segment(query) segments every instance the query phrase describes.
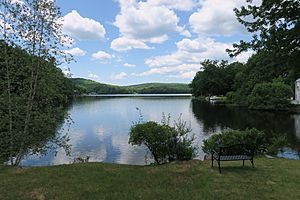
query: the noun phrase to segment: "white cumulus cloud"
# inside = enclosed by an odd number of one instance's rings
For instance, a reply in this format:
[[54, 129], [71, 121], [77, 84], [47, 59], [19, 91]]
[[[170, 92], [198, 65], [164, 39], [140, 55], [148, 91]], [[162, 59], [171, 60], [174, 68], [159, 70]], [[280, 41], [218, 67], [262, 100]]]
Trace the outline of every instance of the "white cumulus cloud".
[[113, 56], [103, 51], [99, 51], [97, 52], [92, 54], [92, 60], [99, 61], [103, 63], [105, 63], [113, 58]]
[[174, 54], [165, 55], [152, 57], [145, 60], [145, 64], [149, 66], [150, 67], [157, 67], [169, 65], [176, 65], [181, 63], [182, 61], [180, 59], [181, 56], [177, 53], [174, 53]]
[[190, 71], [186, 72], [183, 72], [176, 75], [169, 75], [169, 77], [184, 79], [193, 79], [195, 76], [197, 72], [198, 71]]
[[67, 50], [64, 51], [65, 53], [70, 54], [74, 56], [83, 56], [87, 53], [81, 49], [77, 47], [75, 48], [74, 48]]
[[101, 40], [105, 38], [106, 31], [102, 24], [99, 22], [89, 18], [85, 18], [80, 15], [76, 10], [72, 10], [72, 11], [63, 17], [63, 30], [64, 32], [72, 37], [76, 38], [80, 40]]
[[200, 2], [200, 7], [197, 12], [193, 13], [189, 18], [189, 22], [193, 31], [200, 35], [232, 35], [238, 33], [244, 34], [247, 32], [245, 27], [239, 23], [237, 19], [233, 10], [235, 8], [240, 8], [241, 6], [246, 4], [246, 0], [204, 0]]
[[146, 2], [140, 2], [128, 7], [126, 3], [125, 7], [120, 1], [121, 5], [121, 13], [117, 15], [114, 23], [119, 29], [121, 34], [129, 38], [140, 39], [147, 39], [149, 40], [154, 37], [160, 37], [171, 31], [176, 31], [178, 26], [179, 19], [175, 13], [175, 12], [165, 7], [161, 6], [154, 6]]
[[111, 79], [116, 80], [120, 80], [125, 78], [129, 75], [126, 74], [128, 73], [122, 72], [121, 73], [112, 75], [111, 78]]
[[111, 42], [111, 48], [116, 51], [122, 52], [134, 49], [151, 49], [151, 47], [150, 47], [144, 43], [145, 42], [139, 40], [131, 39], [125, 37], [121, 37], [116, 39]]
[[134, 64], [124, 63], [123, 66], [126, 67], [130, 68], [135, 67], [137, 66]]
[[[118, 51], [126, 51], [137, 48], [144, 49], [150, 49], [146, 42], [159, 44], [168, 40], [168, 34], [174, 32], [179, 33], [189, 38], [192, 35], [185, 28], [178, 25], [180, 19], [172, 9], [185, 10], [189, 10], [194, 6], [194, 2], [192, 0], [188, 0], [185, 2], [180, 4], [179, 0], [173, 1], [164, 0], [154, 1], [151, 0], [147, 1], [138, 1], [130, 0], [132, 1], [119, 0], [121, 10], [115, 19], [114, 25], [119, 28], [120, 37], [112, 41], [111, 48]], [[119, 43], [123, 43], [122, 47], [120, 48], [118, 47], [122, 45]], [[126, 46], [124, 44], [125, 42]]]
[[203, 42], [198, 39], [193, 40], [189, 39], [186, 39], [186, 38], [176, 43], [176, 45], [179, 50], [191, 52], [202, 52], [207, 50], [207, 48]]
[[151, 67], [157, 67], [177, 65], [187, 63], [199, 63], [207, 59], [230, 59], [226, 51], [227, 48], [232, 48], [232, 44], [228, 43], [218, 42], [211, 38], [204, 38], [188, 39], [186, 38], [176, 43], [177, 47], [177, 51], [171, 54], [160, 56], [152, 57], [145, 60], [145, 64]]
[[149, 4], [157, 6], [165, 6], [170, 9], [178, 10], [183, 11], [189, 11], [193, 9], [197, 4], [197, 1], [193, 0], [159, 0], [148, 0]]
[[157, 74], [166, 75], [169, 77], [181, 78], [188, 79], [193, 77], [202, 67], [200, 63], [206, 59], [217, 60], [228, 60], [232, 62], [235, 61], [246, 62], [249, 57], [254, 53], [252, 52], [246, 52], [242, 54], [235, 58], [231, 59], [226, 51], [229, 48], [233, 48], [231, 43], [218, 42], [211, 38], [199, 38], [191, 39], [185, 38], [180, 41], [176, 43], [177, 49], [176, 51], [170, 54], [152, 57], [145, 59], [145, 64], [151, 69], [134, 75], [139, 76], [147, 76]]
[[[137, 73], [133, 75], [140, 76], [147, 76], [157, 74], [168, 74], [173, 73], [177, 74], [178, 73], [182, 74], [188, 72], [193, 72], [195, 73], [201, 69], [201, 67], [200, 63], [198, 64], [185, 64], [174, 66], [169, 66], [154, 68], [152, 68], [147, 71], [141, 73]], [[173, 77], [175, 76], [174, 74]]]

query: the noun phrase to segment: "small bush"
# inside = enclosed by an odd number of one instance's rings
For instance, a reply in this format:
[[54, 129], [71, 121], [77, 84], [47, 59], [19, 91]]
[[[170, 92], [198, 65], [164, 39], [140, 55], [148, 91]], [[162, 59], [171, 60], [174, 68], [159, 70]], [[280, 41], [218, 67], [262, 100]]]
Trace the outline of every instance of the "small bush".
[[249, 108], [252, 109], [266, 109], [279, 110], [286, 109], [290, 107], [290, 97], [292, 97], [293, 93], [290, 86], [278, 81], [275, 81], [271, 83], [264, 83], [256, 84], [250, 96], [249, 97]]
[[264, 151], [266, 142], [265, 143], [265, 138], [264, 133], [256, 129], [247, 129], [243, 131], [235, 130], [226, 131], [219, 134], [216, 134], [212, 135], [209, 139], [202, 141], [205, 143], [202, 147], [203, 151], [206, 153], [211, 153], [212, 151], [213, 150], [218, 151], [220, 146], [228, 146], [236, 144], [245, 144], [251, 146], [255, 148], [257, 152], [261, 152]]
[[270, 142], [270, 146], [269, 144], [267, 148], [267, 153], [272, 155], [276, 155], [280, 149], [281, 149], [285, 146], [286, 146], [288, 142], [287, 143], [287, 138], [284, 136], [279, 136], [271, 138]]
[[133, 145], [144, 145], [148, 148], [157, 164], [161, 164], [172, 161], [177, 160], [188, 160], [192, 159], [195, 155], [196, 149], [192, 145], [194, 137], [189, 138], [187, 134], [191, 132], [191, 129], [187, 128], [185, 123], [180, 120], [171, 127], [166, 120], [163, 120], [162, 124], [158, 124], [157, 122], [151, 121], [144, 123], [135, 124], [131, 128], [130, 134], [129, 143]]

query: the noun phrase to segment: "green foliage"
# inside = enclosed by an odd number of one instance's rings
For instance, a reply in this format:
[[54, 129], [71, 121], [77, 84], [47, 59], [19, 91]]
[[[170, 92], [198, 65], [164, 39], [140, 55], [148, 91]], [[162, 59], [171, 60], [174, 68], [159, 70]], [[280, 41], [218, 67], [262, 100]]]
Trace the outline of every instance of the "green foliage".
[[[284, 84], [292, 82], [286, 75], [287, 73], [278, 68], [278, 64], [272, 58], [268, 52], [260, 52], [260, 53], [253, 55], [245, 65], [235, 65], [231, 78], [233, 81], [233, 85], [231, 81], [231, 88], [227, 90], [219, 83], [218, 85], [209, 84], [208, 80], [219, 80], [222, 75], [215, 73], [210, 74], [205, 71], [197, 73], [192, 83], [194, 95], [200, 94], [199, 91], [216, 91], [217, 89], [223, 88], [223, 91], [227, 91], [226, 96], [226, 102], [244, 106], [246, 106], [251, 109], [268, 109], [272, 110], [281, 109], [287, 109], [290, 105], [290, 98], [293, 94], [291, 87]], [[278, 80], [272, 83], [276, 78]], [[213, 68], [218, 69], [214, 65]], [[213, 93], [215, 94], [221, 94], [220, 93]], [[226, 86], [226, 81], [224, 81], [224, 82]]]
[[129, 143], [133, 145], [145, 145], [149, 150], [152, 154], [154, 159], [157, 164], [161, 164], [172, 161], [177, 160], [188, 160], [192, 159], [195, 155], [195, 149], [192, 145], [194, 138], [190, 138], [186, 135], [192, 130], [186, 127], [186, 122], [179, 121], [175, 123], [174, 127], [169, 126], [167, 121], [164, 119], [162, 124], [157, 124], [159, 123], [151, 121], [144, 123], [140, 124], [136, 124], [131, 127]]
[[144, 84], [141, 84], [128, 86], [124, 86], [135, 93], [144, 94], [187, 94], [191, 93], [191, 89], [190, 89], [188, 84], [174, 83], [148, 83]]
[[[12, 113], [12, 134], [9, 133], [9, 106], [7, 87], [7, 78], [3, 60], [5, 58], [0, 56], [0, 88], [1, 92], [0, 97], [0, 158], [7, 161], [11, 155], [15, 157], [20, 154], [35, 153], [40, 153], [57, 145], [67, 147], [66, 141], [69, 139], [65, 136], [57, 136], [57, 126], [63, 122], [67, 118], [66, 107], [73, 96], [73, 85], [69, 79], [65, 78], [61, 70], [56, 67], [53, 63], [41, 60], [35, 95], [33, 99], [31, 119], [29, 124], [27, 133], [24, 135], [24, 124], [26, 117], [28, 104], [27, 103], [30, 90], [31, 72], [35, 66], [31, 65], [32, 59], [38, 59], [38, 58], [30, 56], [24, 51], [18, 48], [14, 48], [7, 46], [8, 54], [6, 58], [11, 64], [9, 70], [11, 85], [11, 100], [13, 103], [11, 107]], [[3, 52], [5, 43], [1, 42], [0, 53]], [[49, 141], [54, 143], [48, 143]]]
[[84, 94], [84, 93], [88, 94], [92, 93], [103, 94], [124, 94], [130, 93], [132, 92], [123, 87], [119, 86], [105, 84], [99, 83], [95, 81], [81, 78], [73, 78], [71, 79], [75, 87], [75, 90], [77, 94]]
[[293, 93], [290, 86], [287, 85], [281, 82], [273, 82], [271, 83], [264, 83], [256, 84], [250, 96], [249, 97], [249, 107], [252, 109], [270, 109], [279, 110], [286, 109], [290, 107], [290, 98], [292, 97]]
[[[289, 107], [289, 99], [292, 95], [291, 88], [283, 84], [288, 84], [294, 86], [294, 82], [300, 75], [299, 59], [300, 57], [299, 44], [299, 34], [295, 34], [297, 29], [299, 33], [299, 12], [293, 12], [300, 9], [300, 3], [295, 1], [279, 1], [263, 0], [261, 6], [257, 6], [243, 7], [239, 10], [235, 10], [239, 21], [247, 27], [250, 32], [262, 31], [260, 37], [254, 35], [253, 40], [249, 43], [242, 41], [240, 45], [235, 45], [235, 50], [229, 51], [232, 55], [236, 55], [245, 50], [252, 47], [257, 53], [250, 57], [246, 64], [235, 68], [233, 67], [231, 78], [234, 82], [229, 89], [222, 88], [230, 83], [222, 78], [221, 70], [225, 68], [221, 64], [211, 63], [203, 63], [209, 64], [210, 70], [206, 70], [207, 66], [203, 72], [198, 72], [192, 83], [193, 93], [195, 96], [202, 95], [220, 95], [223, 91], [227, 96], [227, 101], [236, 104], [247, 106], [252, 109], [284, 109]], [[282, 78], [282, 83], [275, 84], [271, 82], [277, 78]], [[245, 21], [250, 16], [254, 16], [254, 20], [252, 23]]]
[[242, 67], [242, 63], [235, 63], [229, 64], [224, 61], [219, 62], [215, 61], [205, 60], [207, 61], [202, 62], [203, 67], [203, 71], [199, 71], [194, 78], [190, 85], [192, 89], [192, 94], [195, 96], [205, 96], [220, 95], [224, 95], [228, 92], [232, 91], [234, 86], [234, 79], [238, 70]]
[[[247, 1], [249, 6], [244, 6], [239, 9], [237, 7], [235, 10], [236, 15], [240, 23], [244, 25], [249, 32], [253, 34], [252, 40], [250, 42], [242, 41], [238, 44], [234, 45], [234, 50], [230, 51], [234, 56], [250, 48], [258, 52], [263, 50], [271, 53], [276, 62], [283, 62], [289, 65], [288, 68], [295, 69], [299, 67], [299, 63], [294, 61], [299, 60], [300, 54], [299, 46], [300, 42], [299, 34], [300, 26], [300, 4], [299, 0], [263, 0], [261, 5], [257, 6], [252, 3], [252, 1]], [[287, 67], [285, 66], [277, 66], [280, 67]]]
[[227, 100], [232, 103], [242, 105], [248, 106], [248, 100], [256, 84], [270, 82], [275, 78], [280, 77], [284, 77], [285, 72], [278, 70], [278, 64], [271, 58], [269, 53], [265, 52], [260, 52], [250, 57], [247, 63], [240, 68], [239, 69], [234, 79], [234, 90], [227, 94]]
[[[12, 165], [19, 165], [24, 155], [31, 153], [36, 153], [41, 152], [47, 141], [52, 140], [59, 141], [55, 136], [58, 121], [62, 121], [66, 115], [62, 107], [67, 103], [73, 93], [72, 84], [65, 78], [60, 70], [56, 68], [56, 64], [61, 64], [62, 61], [69, 61], [72, 56], [65, 54], [65, 45], [70, 43], [71, 38], [62, 33], [61, 14], [59, 8], [55, 5], [55, 1], [41, 0], [30, 0], [14, 2], [7, 0], [0, 3], [1, 14], [0, 16], [3, 26], [0, 26], [1, 31], [0, 56], [0, 88], [3, 93], [0, 97], [1, 122], [0, 136], [6, 140], [0, 142], [0, 146], [5, 158], [9, 156]], [[66, 145], [63, 141], [60, 145]]]
[[279, 136], [275, 137], [272, 137], [270, 141], [270, 145], [268, 145], [267, 150], [268, 154], [275, 155], [277, 155], [278, 151], [279, 150], [286, 146], [288, 142], [287, 143], [287, 138], [284, 136]]
[[228, 103], [235, 104], [241, 106], [247, 106], [248, 104], [248, 100], [247, 96], [241, 93], [241, 91], [235, 91], [233, 92], [228, 92], [226, 95], [226, 102]]
[[226, 101], [227, 103], [231, 103], [234, 104], [238, 98], [237, 92], [236, 92], [230, 91], [232, 92], [227, 92], [226, 95]]
[[203, 143], [202, 150], [206, 153], [211, 153], [212, 150], [218, 151], [220, 146], [228, 146], [236, 144], [245, 144], [249, 146], [251, 146], [255, 148], [257, 152], [260, 151], [264, 150], [264, 147], [266, 143], [265, 141], [265, 137], [264, 133], [258, 130], [253, 128], [254, 129], [248, 129], [241, 131], [237, 130], [233, 130], [227, 131], [217, 134], [212, 135], [209, 139], [203, 141]]
[[168, 127], [160, 125], [155, 122], [150, 121], [143, 124], [138, 124], [131, 128], [130, 135], [129, 143], [133, 145], [140, 145], [144, 144], [150, 151], [155, 159], [156, 163], [160, 164], [165, 162], [167, 161], [168, 151], [168, 140], [171, 136], [171, 132]]
[[[242, 41], [238, 44], [234, 44], [234, 50], [228, 50], [231, 56], [235, 56], [246, 50], [251, 49], [257, 52], [248, 61], [244, 69], [238, 72], [235, 78], [235, 85], [236, 91], [229, 95], [232, 102], [239, 104], [247, 105], [251, 108], [258, 109], [282, 109], [290, 107], [287, 99], [293, 95], [287, 85], [275, 85], [271, 83], [273, 79], [282, 77], [284, 83], [294, 86], [294, 81], [300, 77], [300, 52], [299, 48], [300, 41], [299, 37], [300, 23], [300, 2], [297, 0], [263, 0], [260, 5], [256, 5], [251, 1], [247, 1], [248, 5], [235, 9], [236, 15], [241, 24], [245, 26], [249, 32], [253, 34], [253, 38], [250, 42]], [[279, 93], [271, 93], [275, 91]]]
[[173, 94], [190, 93], [190, 89], [188, 85], [187, 84], [171, 83], [149, 83], [136, 85], [126, 86], [118, 86], [99, 83], [95, 81], [85, 79], [81, 78], [73, 78], [72, 81], [74, 83], [76, 92], [78, 94], [90, 93], [103, 94], [131, 94], [135, 93], [142, 94]]
[[275, 62], [267, 52], [260, 52], [250, 57], [248, 61], [244, 66], [237, 74], [235, 78], [235, 87], [242, 95], [246, 96], [250, 95], [255, 85], [255, 84], [259, 83], [270, 82], [275, 78], [282, 76], [284, 76], [284, 72], [279, 70], [278, 69], [278, 63]]

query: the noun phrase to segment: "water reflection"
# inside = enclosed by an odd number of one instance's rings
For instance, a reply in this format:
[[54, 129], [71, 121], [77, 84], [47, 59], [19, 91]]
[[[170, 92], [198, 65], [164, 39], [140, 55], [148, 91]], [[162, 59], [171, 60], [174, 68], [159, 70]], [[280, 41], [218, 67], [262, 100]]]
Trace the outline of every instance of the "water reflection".
[[300, 115], [293, 115], [293, 116], [295, 123], [295, 127], [294, 125], [295, 130], [295, 134], [298, 140], [300, 140]]
[[[246, 109], [221, 105], [213, 105], [193, 100], [189, 97], [83, 97], [74, 101], [69, 111], [70, 115], [74, 122], [70, 129], [70, 143], [72, 146], [71, 156], [66, 156], [64, 150], [59, 150], [56, 157], [53, 152], [41, 157], [30, 157], [22, 163], [25, 165], [49, 165], [66, 164], [70, 163], [77, 157], [84, 157], [89, 156], [91, 161], [130, 164], [145, 165], [145, 155], [149, 155], [145, 147], [139, 147], [128, 144], [129, 135], [128, 134], [132, 123], [138, 120], [139, 115], [136, 109], [138, 107], [142, 112], [145, 121], [150, 120], [161, 121], [163, 113], [172, 115], [172, 121], [182, 114], [182, 119], [190, 123], [196, 138], [195, 144], [201, 148], [203, 139], [207, 138], [214, 132], [230, 128], [233, 129], [244, 129], [248, 127], [254, 127], [258, 129], [264, 130], [269, 134], [283, 134], [287, 136], [288, 140], [291, 144], [291, 151], [299, 153], [300, 141], [299, 137], [300, 131], [300, 115], [291, 115], [286, 113], [260, 112], [250, 111]], [[204, 155], [200, 149], [197, 158], [202, 159]], [[152, 161], [148, 158], [148, 163]]]
[[[14, 137], [2, 137], [8, 134], [7, 133], [5, 123], [0, 124], [2, 125], [0, 129], [2, 130], [1, 138], [0, 142], [0, 164], [4, 163], [8, 164], [17, 165], [23, 165], [29, 160], [40, 163], [42, 161], [36, 156], [32, 156], [32, 154], [46, 154], [42, 159], [49, 160], [48, 152], [52, 152], [52, 154], [55, 154], [57, 149], [64, 152], [65, 155], [69, 150], [68, 138], [67, 129], [70, 123], [70, 119], [67, 113], [68, 107], [67, 105], [63, 107], [55, 107], [55, 108], [47, 106], [42, 107], [34, 108], [31, 116], [32, 121], [29, 124], [26, 134], [24, 134], [24, 128], [20, 122], [23, 121], [25, 116], [17, 112], [13, 113], [17, 115], [17, 117], [13, 119], [18, 121], [19, 124], [14, 124], [12, 132]], [[4, 153], [10, 153], [5, 157], [1, 156]], [[57, 131], [58, 127], [62, 126], [64, 124], [60, 131]], [[14, 146], [10, 146], [11, 143]]]
[[293, 151], [300, 152], [300, 115], [292, 115], [288, 113], [284, 112], [253, 111], [240, 107], [231, 106], [214, 104], [210, 104], [206, 102], [200, 102], [196, 100], [192, 100], [192, 106], [193, 112], [199, 123], [203, 124], [203, 132], [206, 133], [217, 132], [215, 131], [223, 130], [228, 128], [233, 129], [240, 129], [240, 130], [253, 127], [263, 131], [271, 137], [273, 135], [285, 135]]

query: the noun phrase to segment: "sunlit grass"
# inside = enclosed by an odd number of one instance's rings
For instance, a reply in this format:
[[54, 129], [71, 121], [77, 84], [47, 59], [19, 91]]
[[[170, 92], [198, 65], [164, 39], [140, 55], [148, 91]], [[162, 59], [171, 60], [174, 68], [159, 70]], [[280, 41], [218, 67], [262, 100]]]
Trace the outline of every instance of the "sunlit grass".
[[257, 158], [255, 161], [256, 166], [253, 170], [250, 166], [250, 161], [243, 169], [242, 162], [223, 162], [222, 174], [219, 174], [217, 167], [211, 169], [209, 161], [194, 161], [175, 163], [158, 166], [136, 166], [96, 163], [80, 164], [45, 167], [24, 168], [0, 167], [0, 199], [115, 199], [290, 199], [300, 199], [300, 161], [283, 159], [275, 159]]

